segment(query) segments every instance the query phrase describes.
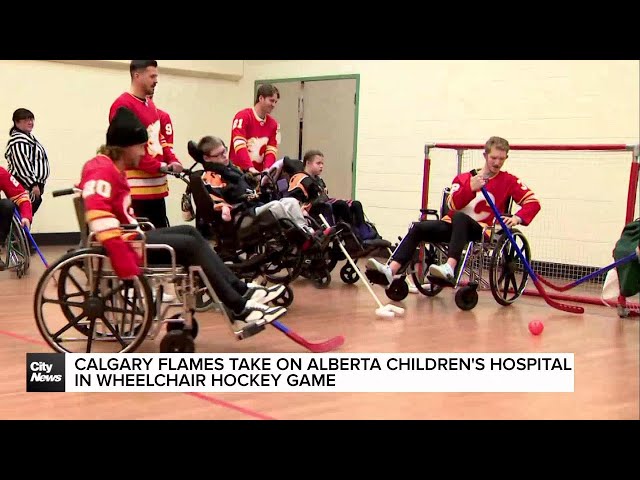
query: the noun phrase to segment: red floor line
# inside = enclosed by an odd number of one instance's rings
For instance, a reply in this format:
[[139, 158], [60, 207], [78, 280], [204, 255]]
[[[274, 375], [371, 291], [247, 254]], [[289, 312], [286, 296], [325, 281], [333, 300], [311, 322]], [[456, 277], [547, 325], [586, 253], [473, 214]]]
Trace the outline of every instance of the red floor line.
[[[263, 420], [276, 420], [276, 419], [267, 415], [235, 404], [216, 397], [196, 392], [190, 392], [184, 394], [197, 398], [215, 405], [236, 411], [248, 416]], [[27, 336], [4, 330], [0, 330], [0, 335], [11, 337], [25, 342], [39, 345], [48, 346], [46, 342], [42, 340], [32, 338]]]
[[226, 401], [216, 397], [211, 396], [196, 392], [189, 392], [188, 395], [201, 399], [220, 406], [235, 410], [248, 416], [254, 417], [258, 419], [265, 420], [277, 420], [270, 416], [261, 413]]

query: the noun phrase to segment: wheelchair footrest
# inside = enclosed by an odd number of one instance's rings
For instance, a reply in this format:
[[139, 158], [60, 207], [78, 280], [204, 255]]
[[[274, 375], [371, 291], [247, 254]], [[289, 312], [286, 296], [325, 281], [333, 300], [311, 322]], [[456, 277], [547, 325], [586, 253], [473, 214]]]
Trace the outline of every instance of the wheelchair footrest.
[[455, 287], [455, 284], [439, 277], [436, 277], [431, 275], [427, 275], [426, 278], [430, 283], [437, 286], [446, 287]]
[[259, 325], [254, 324], [244, 329], [235, 332], [236, 336], [241, 340], [251, 337], [265, 330], [266, 326], [265, 324]]
[[389, 285], [387, 278], [384, 274], [376, 270], [365, 269], [364, 273], [368, 280], [372, 283], [378, 285], [385, 286]]

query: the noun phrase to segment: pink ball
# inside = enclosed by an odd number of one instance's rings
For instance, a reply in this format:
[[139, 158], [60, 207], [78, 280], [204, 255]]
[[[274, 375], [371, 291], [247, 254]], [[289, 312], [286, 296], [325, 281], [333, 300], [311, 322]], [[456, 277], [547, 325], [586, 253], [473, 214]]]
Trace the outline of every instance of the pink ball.
[[528, 325], [529, 331], [534, 335], [538, 335], [543, 332], [544, 326], [544, 325], [542, 321], [538, 320], [532, 320]]

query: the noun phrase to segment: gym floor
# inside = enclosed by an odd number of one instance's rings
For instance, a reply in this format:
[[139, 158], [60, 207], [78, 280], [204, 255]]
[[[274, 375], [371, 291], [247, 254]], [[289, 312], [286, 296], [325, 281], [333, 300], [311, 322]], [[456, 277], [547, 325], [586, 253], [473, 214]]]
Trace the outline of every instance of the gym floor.
[[[343, 334], [347, 340], [339, 352], [370, 353], [454, 352], [575, 353], [575, 391], [571, 393], [422, 393], [418, 394], [280, 393], [193, 394], [173, 393], [25, 393], [25, 353], [51, 351], [38, 332], [33, 316], [33, 294], [44, 267], [38, 256], [34, 256], [27, 276], [18, 280], [11, 272], [0, 272], [0, 297], [3, 307], [0, 313], [0, 361], [4, 377], [0, 385], [0, 419], [316, 419], [639, 419], [639, 323], [637, 318], [619, 319], [615, 309], [587, 304], [582, 316], [554, 310], [538, 297], [522, 296], [510, 307], [498, 306], [489, 291], [481, 291], [478, 305], [471, 311], [462, 311], [456, 307], [451, 289], [433, 298], [411, 293], [400, 305], [405, 308], [405, 316], [387, 319], [375, 316], [376, 303], [363, 284], [347, 285], [340, 280], [337, 266], [328, 289], [319, 290], [303, 278], [293, 283], [295, 300], [283, 322], [312, 341]], [[198, 313], [200, 332], [196, 341], [197, 352], [301, 352], [305, 350], [271, 327], [249, 339], [238, 341], [232, 335], [223, 316], [215, 312]], [[42, 247], [43, 254], [51, 262], [66, 251], [68, 247]], [[528, 323], [534, 319], [543, 320], [546, 329], [536, 337], [528, 331]], [[138, 351], [158, 351], [159, 338], [145, 343]], [[389, 302], [381, 288], [373, 286], [383, 303]]]

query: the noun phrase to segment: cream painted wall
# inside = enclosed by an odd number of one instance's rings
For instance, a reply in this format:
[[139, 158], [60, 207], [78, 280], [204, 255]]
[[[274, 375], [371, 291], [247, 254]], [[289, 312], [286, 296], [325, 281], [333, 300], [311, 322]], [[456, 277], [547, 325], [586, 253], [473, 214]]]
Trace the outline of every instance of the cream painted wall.
[[[115, 98], [130, 87], [128, 70], [74, 65], [44, 61], [0, 61], [0, 115], [2, 154], [0, 165], [7, 167], [4, 153], [13, 111], [19, 107], [26, 107], [33, 111], [36, 117], [34, 133], [46, 148], [52, 165], [52, 172], [42, 206], [37, 214], [33, 229], [33, 233], [77, 231], [78, 227], [70, 197], [51, 197], [52, 190], [70, 187], [78, 179], [83, 164], [93, 156], [105, 137], [109, 107]], [[160, 75], [155, 97], [156, 103], [171, 114], [175, 129], [175, 151], [182, 162], [191, 165], [186, 146], [189, 139], [198, 140], [202, 135], [215, 134], [225, 137], [230, 134], [231, 120], [239, 106], [247, 103], [237, 83], [233, 81], [163, 74], [160, 60]], [[172, 224], [182, 223], [180, 211], [180, 196], [184, 191], [184, 184], [170, 177], [171, 194], [167, 202], [169, 218]]]
[[[639, 61], [279, 61], [245, 61], [244, 77], [240, 82], [246, 102], [253, 98], [254, 80], [360, 73], [360, 92], [356, 195], [384, 237], [393, 240], [406, 232], [409, 222], [416, 219], [421, 198], [424, 145], [429, 141], [483, 143], [490, 135], [501, 135], [514, 143], [636, 143], [640, 134]], [[537, 259], [603, 266], [611, 261], [610, 252], [622, 228], [631, 154], [608, 159], [579, 154], [514, 155], [505, 168], [521, 176], [542, 198], [543, 211], [534, 224], [525, 230]], [[455, 153], [434, 152], [429, 200], [430, 208], [439, 207], [441, 191], [456, 174]], [[330, 158], [324, 168], [331, 168]]]

